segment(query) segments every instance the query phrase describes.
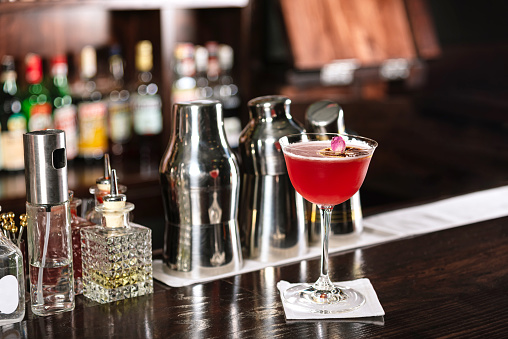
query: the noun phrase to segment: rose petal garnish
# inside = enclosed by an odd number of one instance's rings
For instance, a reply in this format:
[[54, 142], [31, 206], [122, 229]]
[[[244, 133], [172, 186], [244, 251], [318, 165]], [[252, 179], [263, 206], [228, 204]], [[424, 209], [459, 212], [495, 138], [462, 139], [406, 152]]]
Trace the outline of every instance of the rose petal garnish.
[[346, 144], [344, 140], [341, 136], [335, 136], [332, 138], [331, 145], [331, 150], [337, 153], [344, 153], [344, 152], [346, 148]]

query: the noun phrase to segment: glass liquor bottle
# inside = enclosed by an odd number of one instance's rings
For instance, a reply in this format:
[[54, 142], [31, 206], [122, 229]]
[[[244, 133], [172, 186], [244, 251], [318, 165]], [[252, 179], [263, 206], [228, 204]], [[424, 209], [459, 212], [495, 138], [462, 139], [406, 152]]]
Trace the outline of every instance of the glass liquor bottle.
[[27, 230], [30, 288], [32, 311], [35, 315], [45, 316], [73, 310], [75, 305], [74, 292], [72, 246], [67, 176], [67, 167], [64, 132], [60, 130], [41, 130], [27, 133], [23, 135], [25, 162], [25, 176], [27, 200], [26, 206], [27, 218]]
[[26, 81], [28, 85], [27, 91], [22, 102], [22, 108], [28, 120], [28, 131], [34, 131], [47, 129], [52, 127], [52, 107], [50, 93], [43, 80], [43, 68], [41, 56], [30, 52], [25, 58], [26, 68]]
[[131, 102], [133, 118], [133, 127], [138, 140], [141, 172], [146, 173], [159, 168], [157, 167], [160, 160], [161, 149], [161, 144], [160, 135], [162, 131], [162, 104], [157, 85], [153, 80], [152, 70], [153, 64], [152, 43], [147, 40], [142, 40], [136, 46], [136, 59], [135, 63], [138, 74], [136, 83], [131, 98]]
[[114, 156], [122, 156], [126, 150], [126, 145], [131, 138], [132, 134], [132, 119], [129, 100], [130, 98], [130, 93], [124, 86], [124, 63], [121, 55], [119, 46], [115, 45], [111, 47], [109, 62], [112, 85], [108, 100], [108, 117], [109, 127], [110, 153]]
[[25, 313], [25, 293], [23, 259], [21, 251], [12, 241], [7, 238], [0, 229], [0, 326], [8, 324], [22, 321]]
[[77, 209], [82, 204], [82, 200], [74, 197], [73, 191], [69, 191], [70, 210], [71, 218], [72, 247], [73, 257], [74, 281], [74, 285], [75, 295], [83, 294], [82, 271], [82, 264], [81, 241], [81, 235], [80, 230], [85, 227], [93, 226], [97, 225], [95, 224], [79, 216], [78, 217]]
[[153, 283], [151, 229], [143, 226], [129, 224], [129, 214], [134, 208], [134, 204], [126, 202], [126, 196], [118, 192], [116, 170], [112, 170], [112, 179], [111, 194], [104, 196], [104, 203], [96, 208], [104, 217], [103, 226], [94, 226], [81, 229], [82, 243], [82, 248], [84, 296], [97, 302], [104, 303], [140, 296], [153, 293]]
[[224, 125], [227, 139], [230, 146], [234, 149], [238, 148], [239, 144], [239, 138], [242, 131], [240, 116], [240, 105], [241, 103], [238, 86], [234, 83], [232, 75], [233, 63], [233, 50], [230, 45], [221, 44], [218, 49], [218, 57], [220, 68], [219, 83], [218, 87], [219, 91], [217, 99], [223, 103]]
[[74, 159], [78, 153], [78, 140], [77, 117], [77, 111], [72, 99], [71, 92], [67, 77], [68, 69], [67, 59], [65, 55], [56, 55], [52, 60], [51, 69], [52, 79], [50, 91], [53, 102], [53, 122], [55, 129], [59, 129], [65, 132], [66, 141], [67, 159], [70, 160]]
[[180, 43], [175, 47], [174, 58], [174, 80], [172, 85], [171, 100], [173, 103], [193, 100], [197, 98], [196, 77], [195, 79], [196, 72], [194, 52], [194, 45], [190, 43]]
[[213, 89], [209, 86], [207, 77], [208, 59], [208, 51], [206, 47], [200, 46], [196, 46], [194, 55], [196, 74], [195, 76], [196, 80], [196, 92], [195, 97], [198, 99], [211, 99], [213, 95]]
[[81, 77], [84, 84], [84, 89], [81, 95], [81, 100], [78, 105], [79, 139], [78, 145], [79, 149], [79, 156], [86, 160], [101, 159], [108, 148], [107, 123], [107, 108], [106, 104], [102, 99], [102, 93], [97, 90], [97, 85], [95, 81], [97, 70], [97, 56], [95, 48], [91, 46], [85, 46], [81, 52]]
[[23, 135], [27, 130], [27, 123], [25, 115], [21, 112], [21, 103], [18, 96], [17, 73], [16, 75], [14, 58], [11, 56], [4, 56], [2, 60], [2, 72], [0, 82], [1, 87], [0, 94], [0, 148], [0, 166], [3, 170], [10, 171], [24, 170], [23, 143]]

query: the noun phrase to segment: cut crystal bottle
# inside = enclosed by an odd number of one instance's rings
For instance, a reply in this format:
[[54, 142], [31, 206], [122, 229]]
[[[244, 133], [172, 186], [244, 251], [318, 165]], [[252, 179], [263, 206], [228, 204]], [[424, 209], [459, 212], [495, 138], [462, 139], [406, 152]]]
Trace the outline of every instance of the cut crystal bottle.
[[118, 188], [115, 170], [112, 170], [111, 184], [111, 194], [104, 196], [103, 203], [95, 208], [104, 216], [102, 226], [85, 227], [81, 230], [82, 246], [82, 259], [84, 296], [100, 303], [106, 303], [153, 293], [152, 253], [151, 230], [146, 227], [129, 223], [129, 214], [134, 208], [134, 204], [126, 202], [126, 195], [118, 193]]

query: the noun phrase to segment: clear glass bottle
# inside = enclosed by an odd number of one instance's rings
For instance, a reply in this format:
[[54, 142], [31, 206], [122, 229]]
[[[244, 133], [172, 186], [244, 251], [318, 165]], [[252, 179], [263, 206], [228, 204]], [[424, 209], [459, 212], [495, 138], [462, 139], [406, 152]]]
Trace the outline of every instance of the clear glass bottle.
[[218, 97], [216, 94], [216, 99], [221, 101], [223, 105], [225, 131], [228, 142], [233, 149], [237, 149], [239, 145], [239, 138], [242, 131], [242, 127], [240, 117], [240, 107], [241, 103], [238, 86], [235, 83], [232, 76], [233, 62], [233, 57], [234, 53], [232, 47], [228, 45], [220, 44], [218, 50], [218, 58], [220, 67], [219, 84], [218, 88], [219, 90]]
[[69, 191], [71, 222], [72, 243], [73, 261], [74, 279], [74, 283], [75, 295], [83, 294], [82, 271], [82, 264], [81, 241], [81, 234], [80, 230], [85, 227], [94, 226], [97, 225], [77, 215], [77, 211], [78, 207], [82, 204], [82, 200], [74, 197], [73, 191]]
[[152, 72], [153, 62], [152, 43], [146, 39], [137, 43], [136, 48], [136, 59], [137, 81], [134, 87], [131, 97], [131, 101], [133, 120], [133, 127], [136, 137], [139, 156], [140, 168], [142, 174], [157, 170], [161, 154], [161, 142], [160, 138], [163, 127], [162, 102], [159, 92], [159, 88], [154, 81]]
[[102, 94], [97, 88], [96, 80], [97, 68], [97, 56], [95, 48], [91, 46], [85, 46], [81, 52], [81, 77], [84, 84], [84, 89], [81, 95], [81, 100], [78, 105], [79, 139], [78, 145], [79, 149], [79, 156], [88, 161], [102, 158], [108, 147], [107, 122], [107, 108], [106, 104], [102, 99]]
[[117, 160], [121, 160], [126, 150], [127, 144], [130, 140], [132, 135], [132, 114], [130, 108], [130, 92], [125, 88], [124, 77], [124, 64], [119, 45], [111, 46], [109, 62], [112, 85], [108, 100], [108, 113], [109, 129], [110, 151], [113, 156], [117, 156]]
[[26, 207], [27, 215], [27, 232], [31, 303], [33, 314], [45, 316], [73, 310], [75, 305], [74, 290], [72, 247], [70, 220], [70, 207], [68, 195], [67, 168], [64, 131], [59, 130], [44, 130], [27, 133], [23, 135], [25, 162], [25, 172], [27, 199]]
[[106, 303], [153, 293], [152, 249], [151, 234], [151, 229], [143, 226], [129, 224], [129, 214], [134, 208], [134, 204], [126, 202], [126, 195], [118, 193], [116, 171], [112, 169], [112, 179], [111, 194], [105, 196], [103, 204], [95, 208], [104, 216], [103, 226], [84, 227], [81, 231], [82, 243], [83, 276], [84, 296], [100, 303]]
[[12, 241], [7, 238], [0, 229], [0, 326], [8, 324], [22, 321], [25, 314], [25, 289], [24, 278], [23, 257], [20, 250]]

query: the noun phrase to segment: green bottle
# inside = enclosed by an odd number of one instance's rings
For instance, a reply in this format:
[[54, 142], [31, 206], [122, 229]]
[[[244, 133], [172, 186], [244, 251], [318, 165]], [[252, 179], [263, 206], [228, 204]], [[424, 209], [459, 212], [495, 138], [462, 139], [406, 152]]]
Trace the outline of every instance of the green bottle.
[[2, 60], [2, 71], [0, 81], [1, 88], [0, 93], [0, 168], [7, 171], [15, 171], [24, 169], [23, 143], [23, 135], [27, 130], [27, 124], [25, 116], [21, 110], [21, 103], [18, 96], [19, 92], [17, 81], [14, 58], [11, 56], [4, 56]]
[[30, 53], [25, 56], [26, 70], [26, 80], [28, 87], [26, 92], [23, 97], [22, 105], [22, 109], [28, 120], [28, 132], [52, 128], [52, 107], [50, 93], [43, 81], [43, 73], [42, 60], [40, 56], [34, 53]]

